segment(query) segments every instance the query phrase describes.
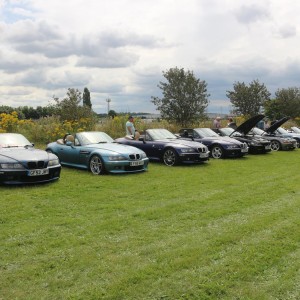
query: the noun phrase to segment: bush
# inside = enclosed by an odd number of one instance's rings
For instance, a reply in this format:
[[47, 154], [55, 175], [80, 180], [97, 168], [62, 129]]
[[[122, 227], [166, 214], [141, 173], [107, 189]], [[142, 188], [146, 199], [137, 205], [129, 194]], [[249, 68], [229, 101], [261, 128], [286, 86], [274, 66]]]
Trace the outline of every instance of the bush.
[[18, 113], [15, 111], [11, 112], [13, 113], [1, 113], [0, 116], [0, 132], [10, 132], [14, 133], [16, 132], [20, 132], [21, 128], [31, 128], [33, 124], [34, 123], [30, 120], [19, 120]]

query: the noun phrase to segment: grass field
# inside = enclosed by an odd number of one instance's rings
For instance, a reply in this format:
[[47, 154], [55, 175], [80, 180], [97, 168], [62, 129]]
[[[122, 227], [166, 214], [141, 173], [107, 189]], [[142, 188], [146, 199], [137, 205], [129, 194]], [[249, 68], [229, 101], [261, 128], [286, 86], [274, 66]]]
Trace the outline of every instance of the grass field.
[[138, 174], [94, 176], [86, 171], [63, 168], [60, 181], [51, 184], [26, 187], [0, 187], [0, 299], [211, 299], [300, 299], [300, 177], [299, 173], [300, 149], [290, 152], [280, 152], [247, 157], [240, 159], [211, 160], [203, 165], [169, 167], [156, 163], [150, 163], [148, 172]]

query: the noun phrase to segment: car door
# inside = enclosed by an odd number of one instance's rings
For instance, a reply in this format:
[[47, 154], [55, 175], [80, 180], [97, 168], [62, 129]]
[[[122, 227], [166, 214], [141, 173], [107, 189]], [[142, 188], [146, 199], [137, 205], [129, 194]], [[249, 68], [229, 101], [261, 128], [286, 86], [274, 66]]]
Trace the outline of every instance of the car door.
[[88, 165], [87, 164], [87, 163], [91, 149], [88, 148], [83, 146], [76, 146], [73, 144], [62, 145], [64, 146], [60, 150], [59, 156], [61, 160], [61, 162], [66, 164], [79, 167]]
[[158, 141], [153, 141], [149, 134], [147, 132], [143, 140], [134, 140], [130, 141], [130, 145], [134, 146], [144, 151], [149, 158], [149, 159], [154, 160], [158, 160], [160, 159], [163, 147], [162, 143]]

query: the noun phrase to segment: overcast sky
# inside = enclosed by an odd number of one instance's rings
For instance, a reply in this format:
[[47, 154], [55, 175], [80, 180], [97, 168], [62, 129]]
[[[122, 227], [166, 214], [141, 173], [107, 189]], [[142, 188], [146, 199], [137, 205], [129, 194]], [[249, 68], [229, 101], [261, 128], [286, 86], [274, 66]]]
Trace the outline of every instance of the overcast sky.
[[278, 89], [290, 87], [300, 87], [300, 37], [300, 0], [185, 0], [0, 0], [0, 104], [14, 107], [23, 106], [46, 106], [53, 97], [64, 98], [68, 88], [76, 88], [83, 92], [84, 86], [89, 89], [94, 110], [99, 113], [107, 113], [107, 98], [111, 99], [110, 108], [118, 112], [156, 112], [156, 108], [151, 102], [151, 96], [161, 96], [161, 91], [157, 86], [159, 82], [165, 80], [161, 73], [173, 67], [183, 68], [194, 72], [195, 76], [201, 80], [205, 80], [210, 94], [208, 112], [227, 113], [231, 107], [225, 91], [233, 89], [233, 83], [239, 81], [247, 84], [257, 79], [267, 87], [272, 94]]

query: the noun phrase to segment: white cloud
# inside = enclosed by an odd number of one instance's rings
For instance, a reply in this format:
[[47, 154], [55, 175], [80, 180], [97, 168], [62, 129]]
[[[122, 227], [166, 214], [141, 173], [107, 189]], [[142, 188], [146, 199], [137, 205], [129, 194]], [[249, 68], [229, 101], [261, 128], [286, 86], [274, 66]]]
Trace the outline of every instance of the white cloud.
[[[299, 71], [300, 59], [298, 54], [299, 42], [298, 35], [300, 23], [298, 14], [300, 3], [290, 0], [283, 1], [277, 0], [268, 1], [250, 0], [241, 1], [229, 0], [191, 0], [184, 2], [177, 0], [109, 0], [76, 0], [68, 1], [54, 0], [48, 1], [34, 0], [0, 1], [0, 94], [0, 105], [42, 105], [46, 105], [53, 95], [63, 97], [69, 87], [81, 89], [88, 87], [91, 93], [93, 106], [100, 112], [106, 112], [106, 97], [112, 98], [111, 107], [117, 111], [145, 111], [154, 112], [155, 108], [150, 101], [151, 96], [161, 95], [157, 85], [163, 78], [161, 72], [176, 66], [191, 70], [202, 80], [206, 81], [211, 95], [209, 109], [215, 110], [222, 107], [223, 112], [230, 104], [225, 91], [231, 89], [235, 81], [249, 82], [257, 78], [273, 92], [278, 88], [295, 86]], [[17, 90], [25, 93], [13, 93]]]

